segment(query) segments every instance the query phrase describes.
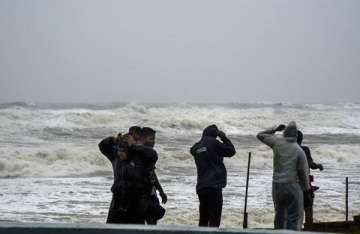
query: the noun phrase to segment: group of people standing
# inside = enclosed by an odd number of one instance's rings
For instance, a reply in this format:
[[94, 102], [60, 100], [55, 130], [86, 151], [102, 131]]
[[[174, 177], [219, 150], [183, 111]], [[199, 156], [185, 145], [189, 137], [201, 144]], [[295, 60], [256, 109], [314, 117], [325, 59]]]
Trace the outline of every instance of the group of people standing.
[[[152, 128], [134, 126], [129, 129], [129, 133], [106, 138], [99, 143], [100, 150], [112, 163], [114, 175], [114, 182], [111, 188], [113, 195], [108, 215], [107, 223], [115, 223], [154, 224], [165, 215], [165, 210], [161, 205], [156, 195], [158, 190], [163, 204], [167, 202], [167, 197], [155, 173], [155, 165], [158, 158], [157, 153], [153, 148], [155, 143], [155, 132]], [[256, 138], [273, 149], [273, 175], [272, 194], [275, 210], [275, 216], [274, 225], [275, 229], [287, 229], [300, 230], [303, 222], [304, 206], [308, 223], [312, 221], [312, 213], [313, 191], [319, 188], [310, 185], [309, 168], [323, 170], [322, 165], [313, 162], [309, 148], [301, 145], [303, 134], [298, 130], [295, 122], [290, 122], [287, 126], [281, 125], [258, 133]], [[204, 129], [201, 139], [191, 147], [190, 152], [193, 156], [197, 169], [197, 179], [196, 190], [199, 201], [199, 226], [220, 227], [223, 200], [222, 190], [226, 187], [227, 173], [223, 161], [224, 157], [231, 157], [235, 155], [236, 151], [230, 139], [215, 125], [210, 125]], [[282, 137], [274, 134], [279, 131], [283, 131]]]
[[111, 136], [104, 139], [99, 143], [99, 149], [110, 161], [113, 167], [114, 181], [111, 190], [113, 194], [107, 218], [107, 223], [156, 224], [158, 220], [162, 218], [165, 213], [165, 209], [161, 206], [157, 196], [158, 190], [164, 205], [167, 201], [167, 197], [159, 181], [155, 172], [155, 166], [158, 159], [157, 153], [154, 149], [156, 131], [151, 128], [134, 126], [130, 128], [128, 133], [123, 135], [119, 133], [117, 136]]
[[[292, 121], [287, 126], [281, 125], [261, 132], [257, 134], [257, 138], [273, 150], [273, 175], [272, 194], [275, 210], [275, 216], [274, 225], [275, 229], [286, 229], [301, 230], [303, 222], [304, 210], [306, 206], [306, 220], [312, 223], [312, 207], [314, 195], [314, 191], [318, 187], [312, 187], [309, 174], [309, 164], [314, 169], [316, 168], [323, 169], [322, 165], [314, 163], [311, 157], [309, 148], [305, 146], [301, 146], [303, 135], [297, 128], [296, 123]], [[283, 131], [282, 137], [274, 136], [277, 131]]]

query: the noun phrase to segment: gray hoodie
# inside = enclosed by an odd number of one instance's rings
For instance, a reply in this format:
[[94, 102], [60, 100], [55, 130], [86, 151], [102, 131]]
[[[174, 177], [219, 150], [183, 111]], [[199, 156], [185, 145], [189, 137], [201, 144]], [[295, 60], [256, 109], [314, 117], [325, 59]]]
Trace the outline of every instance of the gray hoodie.
[[278, 183], [299, 183], [304, 191], [310, 190], [309, 175], [309, 169], [305, 153], [297, 143], [297, 128], [295, 122], [290, 122], [284, 131], [283, 136], [275, 136], [275, 128], [274, 128], [260, 132], [257, 136], [258, 139], [273, 149], [274, 156], [273, 165], [273, 182]]

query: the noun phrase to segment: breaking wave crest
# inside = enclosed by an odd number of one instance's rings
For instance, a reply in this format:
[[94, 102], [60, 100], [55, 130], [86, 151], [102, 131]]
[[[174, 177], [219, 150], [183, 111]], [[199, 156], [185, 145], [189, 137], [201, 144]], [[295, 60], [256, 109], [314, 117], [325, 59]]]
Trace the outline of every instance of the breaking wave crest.
[[0, 104], [0, 177], [29, 176], [55, 176], [82, 175], [99, 172], [111, 173], [111, 168], [106, 158], [102, 156], [98, 150], [97, 145], [102, 138], [120, 132], [125, 132], [131, 125], [150, 126], [157, 131], [157, 149], [160, 157], [158, 166], [185, 167], [193, 167], [193, 161], [188, 151], [190, 146], [200, 138], [202, 130], [205, 126], [214, 123], [227, 132], [237, 148], [237, 154], [229, 167], [241, 167], [246, 164], [246, 156], [249, 151], [253, 152], [255, 161], [254, 166], [260, 168], [270, 168], [272, 164], [269, 149], [261, 145], [255, 138], [257, 132], [271, 126], [296, 120], [305, 135], [304, 143], [311, 146], [314, 156], [326, 162], [349, 163], [356, 159], [360, 141], [360, 104], [354, 103], [331, 105], [314, 105], [282, 103], [232, 104], [138, 104], [134, 103], [104, 104], [39, 104], [18, 102], [14, 103]]

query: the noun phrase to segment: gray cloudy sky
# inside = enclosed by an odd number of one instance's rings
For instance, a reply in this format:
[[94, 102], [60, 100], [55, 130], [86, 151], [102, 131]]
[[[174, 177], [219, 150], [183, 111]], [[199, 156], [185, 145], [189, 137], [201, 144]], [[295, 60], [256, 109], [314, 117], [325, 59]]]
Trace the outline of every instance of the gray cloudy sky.
[[21, 101], [62, 102], [98, 102], [121, 101], [156, 102], [254, 102], [263, 101], [286, 102], [327, 102], [360, 101], [360, 0], [300, 0], [296, 1], [284, 0], [173, 0], [130, 1], [113, 0], [0, 0], [0, 102]]

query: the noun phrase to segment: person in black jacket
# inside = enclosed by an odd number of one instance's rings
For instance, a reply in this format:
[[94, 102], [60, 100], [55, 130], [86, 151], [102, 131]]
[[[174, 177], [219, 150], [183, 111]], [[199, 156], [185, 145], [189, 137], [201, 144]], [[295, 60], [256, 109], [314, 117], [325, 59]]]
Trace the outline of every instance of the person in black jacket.
[[[156, 191], [158, 191], [164, 205], [167, 201], [167, 196], [162, 187], [155, 171], [156, 167], [149, 171], [149, 178], [151, 186], [149, 207], [146, 213], [146, 224], [156, 225], [158, 220], [162, 218], [165, 214], [166, 210], [161, 206]], [[139, 143], [147, 146], [153, 148], [155, 144], [155, 140], [156, 132], [154, 129], [147, 127], [142, 127], [139, 139]]]
[[[312, 183], [314, 181], [314, 177], [311, 175], [309, 175], [310, 187], [311, 188], [309, 192], [311, 194], [304, 194], [304, 203], [305, 219], [305, 223], [313, 223], [313, 204], [315, 195], [314, 192], [319, 189], [319, 187], [311, 185], [311, 181]], [[298, 129], [297, 142], [305, 153], [307, 160], [309, 168], [313, 170], [319, 169], [321, 172], [323, 169], [323, 165], [319, 163], [315, 163], [311, 155], [311, 151], [310, 151], [309, 147], [305, 146], [302, 145], [303, 137], [303, 133], [299, 130]]]
[[[222, 208], [223, 202], [222, 189], [226, 186], [227, 174], [225, 166], [223, 162], [223, 157], [232, 157], [236, 152], [234, 147], [230, 140], [226, 136], [224, 132], [218, 130], [217, 125], [210, 125], [204, 129], [201, 140], [192, 146], [190, 152], [194, 157], [197, 170], [197, 180], [196, 191], [200, 202], [199, 209], [200, 216], [199, 221], [199, 226], [220, 227]], [[218, 136], [222, 142], [218, 141], [217, 138]]]
[[105, 138], [99, 144], [99, 149], [110, 161], [113, 168], [114, 178], [114, 182], [111, 188], [113, 195], [107, 219], [107, 223], [124, 223], [145, 224], [145, 213], [148, 203], [149, 186], [145, 177], [148, 169], [153, 167], [157, 160], [157, 153], [150, 147], [136, 145], [132, 136], [128, 135], [122, 136], [120, 133], [118, 136]]

